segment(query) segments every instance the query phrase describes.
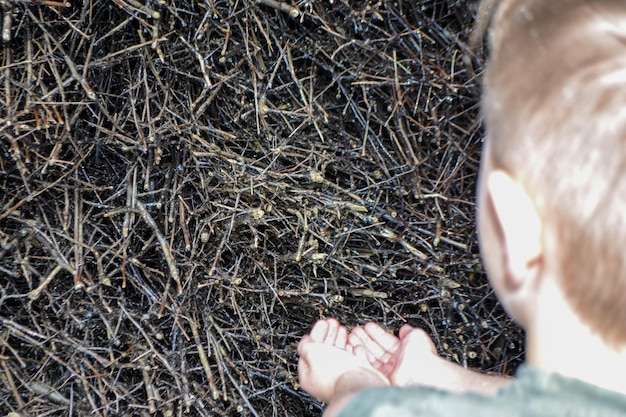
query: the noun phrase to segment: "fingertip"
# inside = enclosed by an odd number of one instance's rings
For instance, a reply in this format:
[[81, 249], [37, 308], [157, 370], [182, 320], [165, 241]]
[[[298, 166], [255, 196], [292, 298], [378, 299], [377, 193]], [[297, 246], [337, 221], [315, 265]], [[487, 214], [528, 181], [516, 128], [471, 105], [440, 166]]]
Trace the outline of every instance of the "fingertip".
[[323, 342], [328, 332], [329, 326], [329, 322], [323, 319], [317, 321], [314, 325], [310, 333], [310, 337], [317, 342]]
[[361, 326], [357, 326], [352, 329], [351, 333], [360, 339], [362, 339], [362, 336], [364, 332], [364, 328]]
[[400, 338], [407, 344], [413, 344], [420, 345], [420, 348], [425, 348], [436, 354], [437, 352], [434, 343], [430, 337], [423, 329], [419, 328], [412, 328], [407, 331], [406, 330], [404, 336]]
[[330, 327], [338, 326], [340, 325], [339, 321], [335, 318], [332, 317], [330, 318], [325, 319], [327, 323], [328, 323]]
[[404, 324], [400, 329], [399, 332], [399, 338], [402, 339], [409, 333], [416, 328], [408, 324]]
[[343, 327], [343, 326], [337, 319], [333, 318], [329, 318], [325, 320], [328, 326], [328, 331], [331, 332], [335, 333], [337, 332], [339, 328]]
[[374, 322], [367, 322], [363, 327], [366, 332], [385, 332], [385, 329], [381, 326], [378, 324]]

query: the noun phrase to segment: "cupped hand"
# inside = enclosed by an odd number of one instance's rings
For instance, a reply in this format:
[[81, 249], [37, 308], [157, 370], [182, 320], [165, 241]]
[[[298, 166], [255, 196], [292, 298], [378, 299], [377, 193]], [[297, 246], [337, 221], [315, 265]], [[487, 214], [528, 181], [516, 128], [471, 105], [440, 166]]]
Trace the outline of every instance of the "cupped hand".
[[403, 386], [416, 384], [425, 385], [432, 385], [433, 377], [445, 365], [445, 360], [438, 355], [434, 344], [428, 335], [421, 329], [405, 325], [400, 329], [399, 337], [392, 335], [376, 323], [368, 323], [364, 326], [353, 329], [348, 338], [348, 348], [359, 358], [368, 362], [377, 370], [387, 377], [392, 385]]
[[[299, 359], [298, 366], [299, 381], [302, 388], [323, 402], [329, 402], [335, 397], [337, 381], [345, 374], [351, 371], [366, 369], [378, 373], [369, 362], [356, 356], [348, 345], [348, 331], [336, 319], [325, 319], [317, 321], [310, 333], [302, 338], [298, 346]], [[386, 384], [390, 383], [385, 376], [379, 375]]]
[[438, 355], [435, 345], [429, 336], [421, 329], [405, 325], [399, 330], [399, 337], [394, 336], [375, 323], [369, 323], [364, 326], [353, 329], [348, 338], [348, 347], [357, 357], [367, 361], [377, 370], [390, 380], [392, 385], [399, 386], [420, 385], [456, 393], [472, 392], [481, 395], [493, 395], [513, 381], [510, 377], [498, 375], [487, 375], [467, 369], [458, 364], [445, 359]]

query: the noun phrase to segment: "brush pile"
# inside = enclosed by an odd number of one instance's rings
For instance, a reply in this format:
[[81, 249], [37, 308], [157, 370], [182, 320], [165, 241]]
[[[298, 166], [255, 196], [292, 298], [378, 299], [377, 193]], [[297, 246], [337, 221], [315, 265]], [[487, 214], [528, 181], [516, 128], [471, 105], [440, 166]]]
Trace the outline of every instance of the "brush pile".
[[475, 231], [474, 196], [482, 133], [479, 115], [481, 51], [476, 56], [466, 47], [477, 6], [473, 1], [431, 0], [412, 1], [306, 0], [296, 3], [273, 0], [128, 0], [67, 2], [52, 0], [2, 0], [2, 35], [0, 77], [0, 413], [13, 415], [318, 416], [322, 406], [298, 388], [296, 344], [317, 318], [335, 316], [349, 326], [375, 320], [396, 331], [404, 322], [423, 327], [433, 336], [440, 353], [464, 365], [511, 374], [523, 355], [520, 330], [505, 317], [488, 285], [479, 260]]

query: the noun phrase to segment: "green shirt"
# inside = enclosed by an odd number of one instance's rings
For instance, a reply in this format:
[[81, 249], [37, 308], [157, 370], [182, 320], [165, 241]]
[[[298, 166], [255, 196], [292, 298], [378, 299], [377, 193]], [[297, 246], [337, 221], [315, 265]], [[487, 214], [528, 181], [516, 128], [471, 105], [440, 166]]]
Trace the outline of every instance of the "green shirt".
[[[453, 394], [429, 388], [419, 387], [388, 387], [366, 390], [356, 395], [340, 413], [340, 417], [531, 417], [626, 417], [626, 396], [579, 381], [556, 374], [543, 372], [523, 365], [518, 371], [516, 380], [501, 390], [493, 397], [485, 397], [473, 394]], [[626, 375], [623, 382], [626, 386]]]

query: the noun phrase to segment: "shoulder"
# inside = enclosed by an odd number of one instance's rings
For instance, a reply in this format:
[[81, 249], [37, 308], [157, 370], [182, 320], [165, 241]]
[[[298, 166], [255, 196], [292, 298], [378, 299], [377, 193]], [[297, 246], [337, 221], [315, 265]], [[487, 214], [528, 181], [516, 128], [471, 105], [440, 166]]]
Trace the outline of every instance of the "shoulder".
[[500, 417], [507, 415], [506, 411], [515, 409], [517, 404], [502, 400], [498, 397], [486, 397], [473, 394], [455, 394], [424, 387], [386, 387], [363, 391], [353, 398], [340, 413], [339, 417], [418, 417], [422, 416], [435, 417], [455, 417], [466, 415], [485, 417]]

